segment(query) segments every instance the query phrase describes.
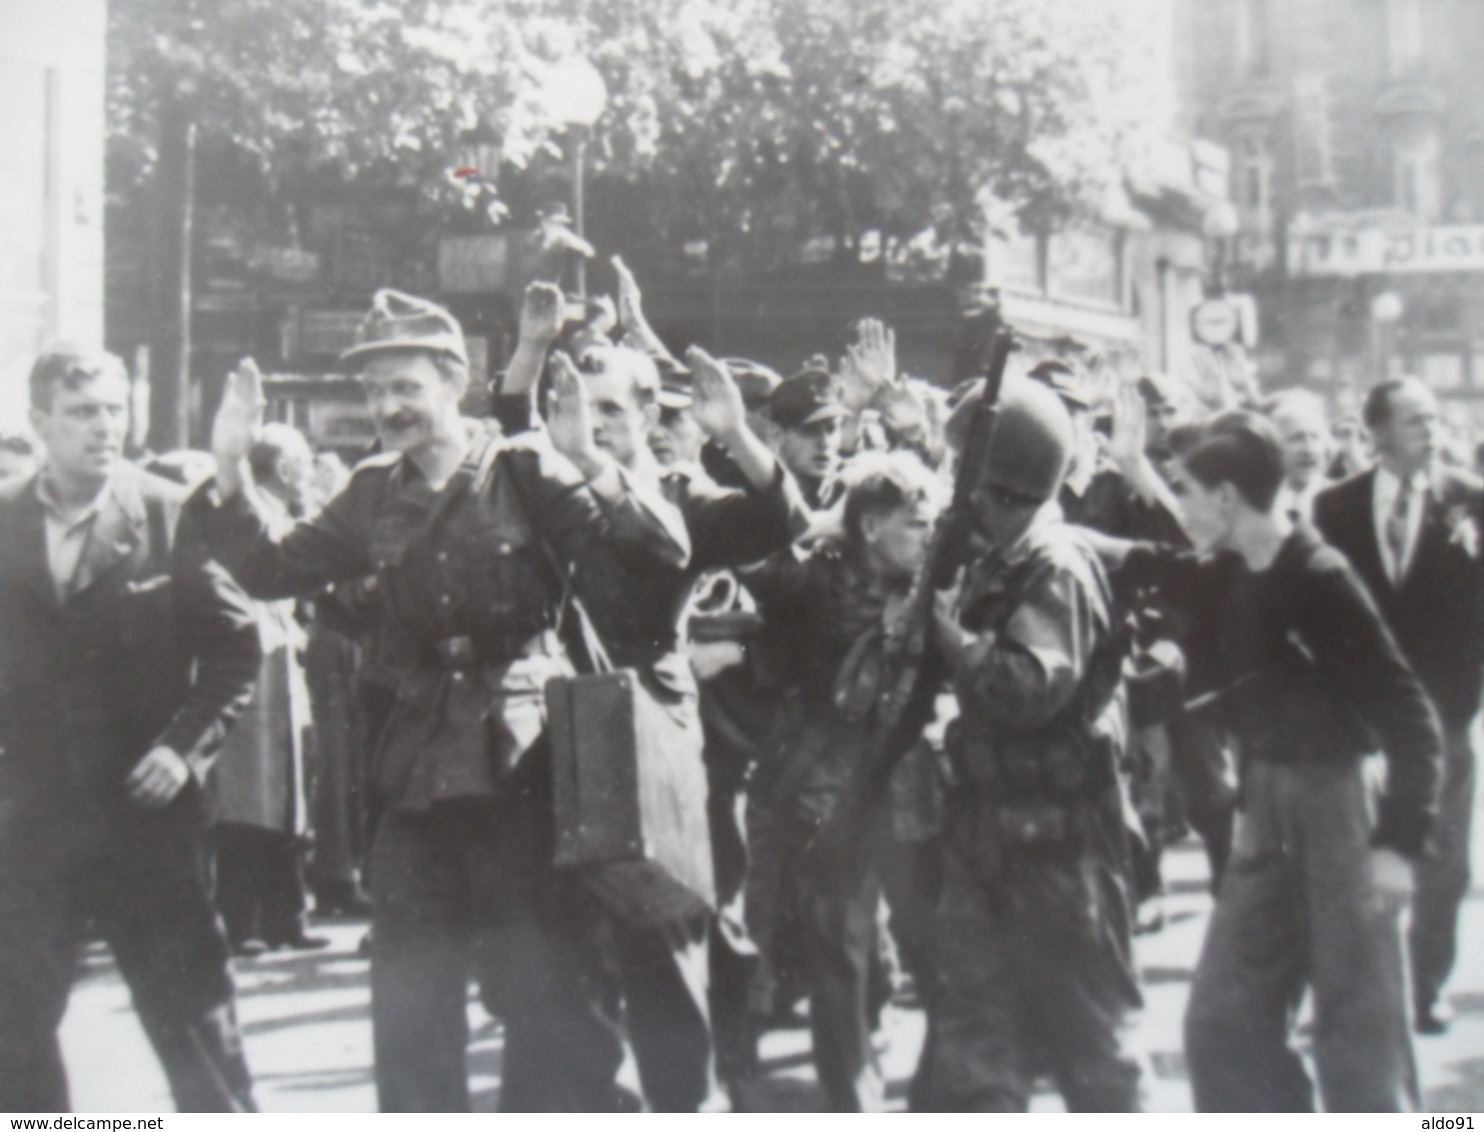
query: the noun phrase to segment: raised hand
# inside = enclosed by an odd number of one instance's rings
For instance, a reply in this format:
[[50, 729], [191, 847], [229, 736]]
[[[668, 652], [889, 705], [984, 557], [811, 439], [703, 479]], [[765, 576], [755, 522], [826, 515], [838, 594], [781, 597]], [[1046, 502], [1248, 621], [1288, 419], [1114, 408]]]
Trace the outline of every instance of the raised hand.
[[224, 495], [231, 495], [241, 488], [241, 469], [253, 445], [258, 439], [261, 432], [266, 404], [261, 373], [252, 358], [243, 359], [227, 378], [221, 403], [214, 419], [212, 433], [212, 450], [217, 462], [218, 487]]
[[725, 443], [746, 426], [746, 407], [739, 389], [726, 367], [700, 348], [692, 346], [686, 353], [686, 363], [692, 372], [693, 384], [692, 414], [707, 436]]
[[1108, 458], [1126, 474], [1131, 474], [1144, 460], [1147, 435], [1147, 406], [1137, 387], [1127, 383], [1118, 387], [1112, 402], [1112, 426], [1107, 448]]
[[698, 424], [708, 436], [721, 443], [748, 481], [759, 490], [769, 489], [779, 472], [777, 463], [772, 453], [748, 425], [745, 404], [738, 386], [724, 365], [694, 345], [686, 352], [686, 362], [693, 375], [693, 399], [692, 412]]
[[618, 278], [618, 322], [623, 336], [638, 348], [655, 358], [675, 364], [675, 360], [668, 349], [647, 322], [642, 309], [642, 295], [635, 276], [620, 256], [615, 255], [611, 261]]
[[558, 336], [563, 325], [565, 314], [565, 300], [561, 290], [552, 284], [538, 281], [528, 285], [524, 294], [519, 317], [519, 343], [545, 350]]
[[618, 316], [621, 327], [627, 332], [646, 325], [642, 309], [642, 294], [633, 273], [620, 256], [614, 255], [611, 261], [618, 278]]
[[863, 319], [858, 326], [857, 341], [848, 348], [840, 366], [844, 387], [843, 393], [847, 406], [858, 412], [882, 392], [895, 384], [897, 375], [894, 331], [877, 319]]
[[554, 447], [573, 462], [590, 479], [604, 467], [604, 458], [594, 443], [592, 414], [588, 393], [581, 377], [571, 360], [565, 354], [558, 352], [552, 355], [551, 368], [553, 382], [546, 423]]

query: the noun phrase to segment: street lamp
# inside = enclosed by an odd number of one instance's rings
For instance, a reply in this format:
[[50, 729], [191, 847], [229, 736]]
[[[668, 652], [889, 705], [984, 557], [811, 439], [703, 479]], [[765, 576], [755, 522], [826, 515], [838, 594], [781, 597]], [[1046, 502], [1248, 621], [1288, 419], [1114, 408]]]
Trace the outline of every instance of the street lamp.
[[1208, 243], [1208, 261], [1211, 265], [1210, 278], [1210, 290], [1217, 294], [1225, 294], [1227, 262], [1232, 241], [1240, 229], [1240, 219], [1236, 210], [1229, 202], [1222, 200], [1214, 203], [1207, 209], [1202, 220], [1202, 232]]
[[1375, 355], [1375, 367], [1379, 380], [1387, 380], [1391, 375], [1395, 327], [1405, 311], [1402, 298], [1394, 291], [1386, 290], [1375, 295], [1371, 302], [1370, 309], [1374, 335], [1373, 344]]
[[[608, 97], [607, 87], [600, 73], [585, 57], [570, 56], [548, 67], [541, 88], [541, 102], [553, 120], [571, 128], [574, 135], [572, 150], [573, 216], [575, 234], [585, 239], [584, 196], [585, 152], [592, 127], [603, 113]], [[577, 290], [580, 297], [586, 299], [586, 258], [579, 253], [577, 265]]]

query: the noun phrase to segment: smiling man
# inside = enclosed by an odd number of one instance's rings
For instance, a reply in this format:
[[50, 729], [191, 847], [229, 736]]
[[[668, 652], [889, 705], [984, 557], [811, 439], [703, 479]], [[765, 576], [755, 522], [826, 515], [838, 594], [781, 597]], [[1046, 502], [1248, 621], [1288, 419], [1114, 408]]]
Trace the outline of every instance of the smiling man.
[[1267, 409], [1267, 414], [1276, 427], [1281, 440], [1284, 464], [1284, 484], [1279, 505], [1292, 520], [1307, 522], [1312, 520], [1314, 497], [1329, 484], [1328, 469], [1332, 456], [1333, 443], [1324, 403], [1315, 393], [1301, 389], [1286, 391], [1275, 396]]
[[61, 348], [42, 354], [31, 373], [32, 424], [48, 452], [40, 474], [0, 487], [0, 837], [0, 1110], [55, 1112], [68, 1108], [67, 1084], [56, 1037], [89, 919], [110, 944], [181, 1111], [249, 1111], [255, 1109], [236, 1019], [226, 944], [208, 894], [204, 784], [229, 723], [247, 701], [261, 653], [247, 600], [220, 568], [207, 562], [179, 517], [186, 490], [143, 473], [122, 460], [129, 388], [122, 364], [111, 355]]
[[264, 407], [256, 369], [246, 365], [231, 381], [214, 429], [219, 501], [213, 515], [216, 546], [250, 593], [262, 599], [313, 594], [333, 582], [376, 576], [380, 656], [398, 681], [397, 701], [376, 744], [370, 778], [382, 812], [368, 860], [373, 899], [372, 1012], [379, 1102], [388, 1111], [460, 1111], [471, 1107], [465, 1058], [467, 981], [471, 970], [506, 1028], [500, 1104], [504, 1110], [591, 1111], [612, 1108], [621, 1049], [590, 1000], [584, 977], [591, 959], [573, 889], [553, 871], [552, 805], [543, 695], [546, 680], [572, 671], [555, 628], [563, 587], [545, 552], [579, 568], [579, 588], [617, 568], [658, 575], [683, 571], [689, 544], [680, 522], [637, 497], [608, 455], [595, 448], [587, 392], [571, 370], [557, 381], [549, 430], [575, 461], [537, 439], [472, 441], [458, 410], [469, 377], [467, 352], [459, 325], [444, 309], [410, 295], [380, 291], [344, 364], [359, 375], [385, 454], [358, 467], [347, 486], [314, 517], [275, 537], [255, 505], [247, 459]]

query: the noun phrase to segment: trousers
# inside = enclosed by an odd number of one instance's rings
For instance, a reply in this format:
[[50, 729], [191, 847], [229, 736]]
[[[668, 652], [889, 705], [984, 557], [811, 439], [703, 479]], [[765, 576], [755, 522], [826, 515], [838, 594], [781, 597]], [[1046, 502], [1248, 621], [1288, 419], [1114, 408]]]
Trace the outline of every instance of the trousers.
[[1314, 1110], [1313, 1085], [1289, 1039], [1292, 1019], [1305, 989], [1313, 991], [1314, 1051], [1320, 1094], [1326, 1111], [1414, 1111], [1418, 1103], [1418, 1087], [1408, 1017], [1400, 906], [1383, 900], [1372, 882], [1370, 842], [1380, 770], [1378, 759], [1334, 764], [1279, 765], [1254, 759], [1246, 770], [1233, 847], [1196, 971], [1185, 1018], [1185, 1048], [1197, 1111], [1282, 1112]]
[[146, 1034], [160, 1060], [179, 1112], [256, 1112], [236, 1015], [226, 941], [209, 896], [206, 836], [201, 826], [178, 819], [173, 807], [165, 813], [121, 816], [102, 832], [94, 830], [59, 844], [56, 831], [0, 831], [0, 1111], [53, 1112], [69, 1109], [69, 1090], [56, 1034], [69, 998], [77, 952], [89, 918], [111, 947]]
[[305, 893], [301, 849], [295, 834], [236, 823], [220, 823], [213, 828], [212, 839], [215, 852], [215, 899], [230, 941], [235, 944], [255, 937], [271, 945], [291, 941], [304, 934]]
[[715, 1107], [718, 1098], [708, 1000], [708, 937], [706, 916], [655, 926], [612, 925], [618, 973], [625, 1009], [628, 1036], [634, 1052], [645, 1101], [652, 1112], [694, 1112]]
[[1472, 724], [1448, 731], [1445, 736], [1445, 757], [1440, 809], [1434, 836], [1434, 856], [1417, 861], [1415, 868], [1415, 890], [1409, 939], [1413, 981], [1413, 998], [1419, 1013], [1433, 1008], [1452, 970], [1456, 958], [1459, 910], [1470, 886], [1470, 839], [1476, 787], [1476, 748], [1478, 719]]
[[466, 1063], [468, 986], [471, 975], [479, 980], [482, 1002], [504, 1022], [504, 1044], [499, 1105], [502, 1111], [585, 1112], [610, 1110], [619, 1102], [613, 1080], [622, 1059], [622, 1037], [602, 1008], [595, 915], [576, 882], [552, 869], [551, 801], [536, 787], [501, 799], [469, 799], [439, 803], [425, 811], [387, 810], [380, 817], [369, 862], [373, 901], [372, 1015], [378, 1101], [383, 1112], [469, 1111], [471, 1105]]
[[1081, 835], [1038, 845], [1005, 844], [994, 803], [973, 793], [950, 800], [938, 923], [941, 982], [929, 1079], [930, 1107], [936, 1111], [1026, 1111], [1038, 1069], [1049, 1068], [1071, 1112], [1138, 1112], [1140, 1067], [1125, 1047], [1126, 1022], [1142, 1001], [1133, 973], [1122, 854]]

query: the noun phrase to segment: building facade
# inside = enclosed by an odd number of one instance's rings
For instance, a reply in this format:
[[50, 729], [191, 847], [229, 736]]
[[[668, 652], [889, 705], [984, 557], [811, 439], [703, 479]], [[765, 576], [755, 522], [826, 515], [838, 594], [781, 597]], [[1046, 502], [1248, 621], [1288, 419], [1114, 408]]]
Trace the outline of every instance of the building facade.
[[1416, 373], [1443, 395], [1455, 417], [1484, 427], [1484, 68], [1484, 5], [1475, 0], [1182, 0], [1177, 24], [1179, 92], [1187, 129], [1223, 144], [1231, 154], [1231, 192], [1240, 222], [1229, 252], [1235, 284], [1256, 294], [1264, 329], [1261, 368], [1271, 384], [1307, 384], [1345, 402], [1385, 374]]
[[106, 0], [53, 0], [48, 4], [0, 3], [0, 221], [0, 424], [25, 419], [26, 376], [37, 352], [49, 339], [64, 338], [98, 344], [103, 338], [103, 204]]

